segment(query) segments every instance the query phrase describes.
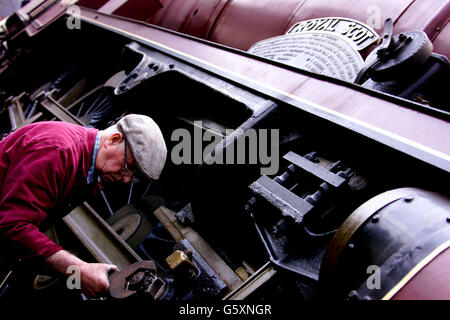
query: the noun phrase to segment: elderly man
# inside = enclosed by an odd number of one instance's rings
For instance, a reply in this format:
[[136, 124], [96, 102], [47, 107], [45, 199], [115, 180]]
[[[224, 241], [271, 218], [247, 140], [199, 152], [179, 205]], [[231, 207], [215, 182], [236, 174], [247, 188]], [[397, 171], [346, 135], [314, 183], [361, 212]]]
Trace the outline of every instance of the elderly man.
[[0, 142], [0, 251], [7, 251], [7, 255], [38, 262], [42, 265], [65, 275], [68, 266], [78, 266], [81, 274], [81, 283], [83, 292], [90, 296], [96, 296], [107, 291], [109, 287], [108, 274], [111, 270], [117, 270], [117, 266], [99, 263], [87, 263], [66, 251], [40, 231], [46, 222], [64, 216], [76, 205], [85, 199], [86, 191], [92, 192], [97, 184], [97, 180], [128, 183], [138, 169], [150, 179], [158, 179], [165, 163], [167, 151], [161, 131], [155, 122], [145, 115], [126, 115], [117, 124], [102, 131], [61, 122], [39, 122], [22, 127]]

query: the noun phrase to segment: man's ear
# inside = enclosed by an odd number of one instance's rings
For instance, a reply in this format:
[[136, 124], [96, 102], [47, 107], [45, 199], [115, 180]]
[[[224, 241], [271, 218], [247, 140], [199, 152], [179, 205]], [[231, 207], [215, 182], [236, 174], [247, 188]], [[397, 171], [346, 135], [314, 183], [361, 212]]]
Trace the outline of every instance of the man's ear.
[[117, 132], [113, 134], [107, 139], [112, 143], [110, 144], [120, 144], [122, 142], [123, 138], [122, 134], [118, 132]]

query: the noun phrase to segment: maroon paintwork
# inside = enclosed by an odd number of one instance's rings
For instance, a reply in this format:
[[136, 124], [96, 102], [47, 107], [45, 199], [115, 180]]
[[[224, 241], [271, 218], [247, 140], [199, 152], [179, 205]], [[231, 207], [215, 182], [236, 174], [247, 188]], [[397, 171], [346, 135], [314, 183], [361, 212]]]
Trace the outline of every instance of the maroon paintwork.
[[[75, 5], [96, 10], [102, 13], [111, 14], [146, 22], [239, 49], [246, 50], [257, 41], [284, 34], [288, 31], [291, 26], [300, 21], [314, 18], [327, 17], [345, 17], [354, 19], [370, 25], [381, 35], [384, 21], [388, 16], [394, 20], [394, 33], [415, 30], [422, 30], [426, 32], [433, 44], [435, 52], [450, 57], [450, 0], [399, 0], [395, 1], [375, 0], [356, 1], [352, 0], [210, 0], [206, 1], [198, 0], [78, 0]], [[27, 12], [35, 6], [46, 1], [40, 0], [33, 0], [20, 11]], [[58, 10], [51, 8], [44, 16], [55, 16]], [[38, 18], [43, 26], [50, 20], [42, 16]], [[67, 5], [58, 3], [60, 14], [64, 12]]]
[[393, 296], [392, 300], [447, 300], [450, 295], [450, 287], [442, 284], [446, 284], [450, 283], [450, 273], [447, 271], [450, 263], [450, 248], [447, 249], [430, 262], [424, 267], [409, 281]]
[[[394, 1], [376, 0], [357, 1], [353, 0], [207, 0], [128, 0], [115, 10], [105, 12], [140, 20], [239, 49], [246, 50], [254, 43], [261, 40], [283, 34], [296, 22], [313, 18], [328, 17], [347, 17], [372, 25], [379, 34], [382, 32], [384, 20], [389, 17], [393, 19], [395, 33], [414, 30], [424, 30], [432, 41], [435, 48], [434, 52], [450, 56], [450, 49], [449, 38], [450, 28], [448, 24], [450, 13], [450, 2], [446, 0], [398, 0]], [[101, 6], [106, 3], [122, 3], [124, 0], [79, 0], [78, 5], [101, 10]], [[445, 35], [439, 37], [440, 32]]]

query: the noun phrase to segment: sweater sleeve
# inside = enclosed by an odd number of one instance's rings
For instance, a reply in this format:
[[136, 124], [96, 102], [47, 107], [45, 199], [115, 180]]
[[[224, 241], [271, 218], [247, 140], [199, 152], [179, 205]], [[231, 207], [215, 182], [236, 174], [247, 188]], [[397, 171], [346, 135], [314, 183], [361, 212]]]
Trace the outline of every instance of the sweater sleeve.
[[58, 164], [61, 156], [57, 147], [42, 143], [34, 143], [36, 144], [22, 146], [21, 150], [11, 150], [7, 156], [10, 161], [0, 195], [0, 234], [6, 241], [16, 256], [24, 258], [36, 257], [47, 258], [63, 248], [55, 243], [39, 230], [39, 226], [58, 201], [60, 188], [63, 180], [63, 174]]

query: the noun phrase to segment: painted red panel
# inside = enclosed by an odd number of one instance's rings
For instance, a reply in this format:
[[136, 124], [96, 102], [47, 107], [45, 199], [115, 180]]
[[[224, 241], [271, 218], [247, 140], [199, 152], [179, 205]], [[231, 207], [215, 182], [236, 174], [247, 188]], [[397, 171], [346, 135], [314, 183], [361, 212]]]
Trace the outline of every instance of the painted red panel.
[[146, 21], [152, 17], [157, 11], [163, 7], [163, 6], [159, 0], [129, 0], [126, 2], [116, 10], [112, 13], [114, 14], [142, 21]]
[[449, 59], [450, 55], [450, 24], [447, 23], [446, 25], [435, 39], [433, 42], [434, 50], [435, 53], [446, 55]]
[[296, 11], [298, 7], [302, 5], [305, 0], [285, 0], [281, 1], [265, 0], [253, 1], [255, 0], [233, 0], [227, 6], [217, 20], [215, 26], [210, 35], [209, 40], [240, 49], [246, 50], [254, 43], [261, 40], [283, 34], [291, 17], [292, 13]]
[[415, 1], [408, 9], [398, 20], [396, 24], [396, 30], [399, 32], [414, 30], [424, 30], [428, 35], [431, 40], [432, 40], [436, 37], [440, 30], [436, 28], [441, 28], [449, 18], [450, 12], [450, 2], [447, 0], [435, 0], [431, 1], [422, 0], [418, 1]]
[[450, 249], [447, 249], [427, 265], [410, 280], [393, 298], [393, 300], [446, 300], [450, 299], [450, 286], [441, 284], [450, 283]]
[[450, 31], [448, 25], [450, 18], [450, 1], [446, 0], [439, 0], [427, 1], [423, 0], [414, 2], [402, 16], [401, 16], [396, 25], [396, 31], [399, 32], [415, 30], [424, 30], [427, 34], [432, 42], [434, 47], [434, 52], [445, 55], [450, 59]]
[[[399, 0], [393, 1], [377, 0], [227, 0], [129, 0], [113, 13], [114, 14], [146, 22], [236, 48], [246, 50], [253, 44], [258, 41], [283, 34], [294, 24], [300, 21], [314, 18], [329, 17], [345, 17], [355, 19], [372, 26], [378, 33], [382, 32], [386, 18], [391, 17], [394, 21], [394, 33], [415, 30], [424, 30], [439, 49], [436, 52], [450, 56], [450, 49], [446, 40], [438, 34], [446, 27], [450, 14], [450, 2], [446, 0]], [[105, 0], [81, 0], [77, 4], [96, 9], [108, 1]]]
[[394, 1], [376, 0], [367, 1], [353, 0], [308, 0], [295, 13], [288, 27], [290, 27], [297, 22], [308, 19], [326, 17], [342, 17], [351, 18], [367, 24], [373, 28], [379, 33], [383, 32], [384, 22], [388, 17], [393, 19], [395, 28], [396, 21], [411, 4], [415, 0], [398, 0]]
[[96, 10], [103, 6], [103, 5], [109, 1], [110, 0], [79, 0], [76, 4], [76, 5], [81, 6], [88, 8], [90, 8]]
[[152, 17], [148, 22], [170, 29], [191, 35], [204, 38], [207, 36], [212, 25], [221, 11], [223, 7], [232, 0], [210, 0], [206, 1], [198, 0], [186, 0], [182, 1], [174, 0], [167, 0], [163, 2], [165, 7]]
[[286, 33], [291, 26], [297, 22], [314, 18], [327, 17], [345, 17], [355, 19], [374, 26], [377, 32], [382, 32], [384, 19], [391, 16], [395, 22], [414, 0], [400, 0], [396, 1], [374, 0], [369, 1], [351, 0], [285, 0], [281, 1], [265, 0], [234, 0], [228, 5], [219, 18], [210, 40], [238, 48], [246, 50], [255, 42]]

